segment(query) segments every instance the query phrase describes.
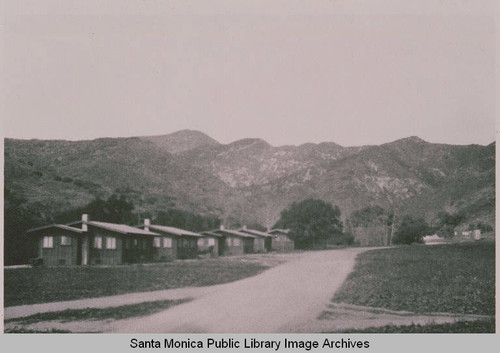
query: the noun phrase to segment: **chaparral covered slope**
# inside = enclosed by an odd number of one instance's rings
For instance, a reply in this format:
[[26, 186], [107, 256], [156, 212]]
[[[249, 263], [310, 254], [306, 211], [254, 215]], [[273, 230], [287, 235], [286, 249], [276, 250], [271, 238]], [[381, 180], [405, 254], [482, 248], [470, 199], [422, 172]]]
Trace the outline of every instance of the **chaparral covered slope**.
[[198, 131], [184, 130], [173, 134], [153, 137], [107, 138], [85, 141], [5, 140], [5, 188], [23, 201], [21, 206], [45, 216], [85, 204], [97, 196], [105, 197], [113, 193], [125, 194], [133, 201], [138, 211], [152, 211], [172, 207], [188, 210], [203, 214], [215, 214], [226, 220], [233, 218], [241, 222], [257, 222], [270, 227], [279, 217], [280, 212], [292, 202], [311, 197], [321, 198], [339, 206], [343, 215], [368, 205], [379, 205], [386, 208], [397, 208], [398, 213], [408, 213], [429, 218], [441, 210], [451, 212], [464, 211], [469, 220], [478, 219], [494, 225], [495, 143], [486, 146], [474, 145], [461, 146], [429, 143], [416, 137], [412, 137], [377, 146], [343, 147], [332, 142], [274, 147], [260, 139], [245, 139], [224, 145]]

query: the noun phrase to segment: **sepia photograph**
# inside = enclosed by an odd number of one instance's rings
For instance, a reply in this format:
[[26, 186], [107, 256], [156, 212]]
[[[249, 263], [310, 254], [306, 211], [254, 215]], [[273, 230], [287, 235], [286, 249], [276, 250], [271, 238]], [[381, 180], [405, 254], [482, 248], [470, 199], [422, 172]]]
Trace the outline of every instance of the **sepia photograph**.
[[[5, 334], [81, 333], [172, 334], [292, 334], [495, 333], [495, 105], [497, 28], [495, 24], [495, 1], [301, 1], [162, 1], [148, 0], [44, 1], [6, 1], [2, 29], [3, 143], [3, 325]], [[252, 341], [252, 348], [305, 348], [289, 335], [284, 341]], [[192, 347], [192, 343], [172, 338], [167, 348]], [[131, 348], [154, 348], [137, 339]]]

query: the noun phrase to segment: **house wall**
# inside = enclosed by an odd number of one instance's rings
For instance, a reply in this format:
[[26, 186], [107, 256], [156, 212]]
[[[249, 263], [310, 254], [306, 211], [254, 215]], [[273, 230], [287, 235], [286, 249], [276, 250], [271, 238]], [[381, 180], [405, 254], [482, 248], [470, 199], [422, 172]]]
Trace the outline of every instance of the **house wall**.
[[287, 235], [281, 234], [275, 234], [275, 235], [272, 240], [272, 249], [273, 251], [282, 252], [286, 252], [293, 251], [295, 247], [294, 242], [294, 241], [290, 239]]
[[[236, 236], [226, 235], [224, 241], [224, 255], [242, 255], [244, 252], [244, 243], [242, 238]], [[238, 245], [235, 245], [234, 239], [238, 239], [239, 243]]]
[[[88, 265], [118, 265], [123, 263], [123, 239], [124, 235], [122, 234], [99, 228], [95, 227], [89, 227], [89, 254]], [[116, 240], [116, 249], [106, 249], [106, 237], [114, 237]], [[102, 238], [102, 248], [98, 249], [94, 247], [94, 239], [99, 236], [103, 237]]]
[[[167, 235], [162, 235], [158, 237], [162, 240], [160, 240], [160, 248], [153, 247], [153, 261], [158, 262], [172, 261], [178, 258], [177, 253], [178, 242], [176, 237]], [[165, 238], [171, 239], [171, 247], [167, 248], [163, 247]]]
[[268, 237], [264, 239], [265, 245], [266, 252], [267, 251], [272, 251], [272, 242], [273, 238], [272, 237]]
[[[206, 237], [200, 238], [198, 240], [198, 252], [201, 253], [206, 253], [210, 254], [211, 257], [215, 257], [219, 256], [219, 244], [218, 237], [208, 236], [204, 236]], [[214, 245], [209, 245], [209, 239], [212, 239]]]
[[198, 250], [197, 243], [198, 237], [184, 236], [180, 236], [182, 237], [178, 237], [178, 258], [181, 259], [192, 259], [197, 258], [198, 254]]
[[150, 235], [133, 235], [129, 234], [123, 236], [123, 240], [122, 247], [123, 251], [122, 258], [122, 263], [140, 263], [153, 262], [154, 260], [155, 249], [153, 247], [153, 240], [154, 236]]
[[[47, 266], [58, 266], [77, 265], [78, 236], [80, 234], [60, 229], [55, 229], [51, 228], [40, 232], [38, 237], [39, 255], [43, 260], [43, 264]], [[53, 248], [43, 248], [43, 236], [53, 236]], [[67, 236], [70, 240], [70, 245], [61, 245], [61, 236]]]
[[264, 238], [259, 237], [254, 239], [253, 248], [253, 252], [259, 253], [264, 252], [266, 251], [265, 244], [265, 238]]
[[243, 253], [247, 254], [249, 253], [253, 253], [255, 252], [254, 245], [254, 238], [242, 238], [243, 244]]

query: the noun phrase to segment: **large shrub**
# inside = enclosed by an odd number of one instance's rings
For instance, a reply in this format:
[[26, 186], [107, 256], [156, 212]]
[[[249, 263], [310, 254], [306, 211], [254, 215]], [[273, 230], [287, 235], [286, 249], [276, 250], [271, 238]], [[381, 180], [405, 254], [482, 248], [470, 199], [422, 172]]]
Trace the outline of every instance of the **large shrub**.
[[395, 235], [393, 239], [393, 244], [400, 244], [423, 243], [423, 236], [427, 235], [431, 230], [430, 226], [427, 224], [423, 218], [419, 218], [415, 219], [410, 216], [404, 216], [401, 221], [398, 227]]
[[298, 203], [294, 203], [288, 208], [281, 212], [281, 217], [275, 227], [290, 229], [290, 236], [295, 242], [296, 248], [311, 248], [326, 247], [327, 240], [340, 237], [343, 233], [343, 226], [340, 217], [341, 213], [339, 208], [321, 200], [315, 199], [307, 199]]

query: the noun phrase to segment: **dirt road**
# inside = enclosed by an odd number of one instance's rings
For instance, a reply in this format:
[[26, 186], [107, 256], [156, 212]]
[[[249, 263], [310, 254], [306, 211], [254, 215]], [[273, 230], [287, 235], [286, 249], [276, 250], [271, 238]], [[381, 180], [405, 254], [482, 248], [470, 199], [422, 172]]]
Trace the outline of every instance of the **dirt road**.
[[105, 331], [110, 332], [133, 333], [165, 333], [176, 332], [191, 333], [226, 332], [249, 333], [256, 332], [261, 333], [292, 332], [303, 331], [308, 322], [313, 322], [328, 305], [335, 291], [339, 288], [353, 268], [356, 256], [367, 249], [354, 248], [347, 249], [311, 252], [305, 253], [298, 259], [273, 268], [257, 276], [218, 286], [190, 302], [150, 316], [113, 322]]

